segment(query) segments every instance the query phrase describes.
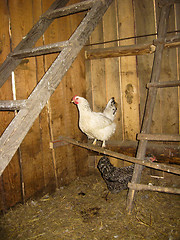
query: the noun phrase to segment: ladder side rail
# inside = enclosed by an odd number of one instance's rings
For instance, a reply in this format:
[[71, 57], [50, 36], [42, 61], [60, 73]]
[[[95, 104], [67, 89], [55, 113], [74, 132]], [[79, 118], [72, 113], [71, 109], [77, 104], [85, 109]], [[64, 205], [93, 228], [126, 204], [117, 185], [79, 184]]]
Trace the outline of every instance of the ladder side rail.
[[[53, 21], [54, 20], [48, 19], [40, 19], [32, 28], [17, 46], [14, 50], [13, 52], [16, 52], [23, 49], [32, 47], [42, 35]], [[5, 82], [10, 76], [11, 74], [20, 63], [21, 61], [21, 59], [16, 59], [11, 57], [11, 53], [10, 53], [0, 67], [0, 89]], [[69, 1], [70, 0], [56, 0], [47, 11], [48, 12], [49, 12], [54, 9], [65, 6]]]
[[[153, 112], [155, 104], [157, 92], [157, 88], [150, 88], [148, 92], [147, 98], [142, 126], [141, 133], [149, 133], [151, 125]], [[164, 44], [159, 43], [154, 54], [154, 59], [152, 71], [151, 80], [150, 82], [158, 82], [159, 80], [161, 68], [161, 64], [164, 45]], [[167, 30], [167, 26], [169, 14], [171, 6], [163, 6], [161, 10], [160, 20], [158, 30], [158, 38], [165, 38]], [[143, 159], [145, 156], [147, 144], [148, 140], [140, 140], [138, 146], [137, 155], [135, 156], [139, 159]], [[141, 178], [142, 166], [137, 164], [135, 164], [135, 166], [131, 183], [139, 183]], [[135, 195], [135, 190], [133, 189], [129, 189], [127, 201], [127, 211], [130, 213], [132, 209], [133, 200]]]

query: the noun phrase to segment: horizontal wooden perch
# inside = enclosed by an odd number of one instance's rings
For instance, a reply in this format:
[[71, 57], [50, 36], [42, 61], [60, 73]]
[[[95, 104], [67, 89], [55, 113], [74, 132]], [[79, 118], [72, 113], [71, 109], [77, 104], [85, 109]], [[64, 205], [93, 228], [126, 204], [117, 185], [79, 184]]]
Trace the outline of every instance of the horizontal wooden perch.
[[109, 58], [125, 56], [143, 55], [144, 54], [154, 53], [156, 48], [153, 44], [137, 44], [135, 45], [123, 46], [119, 47], [103, 48], [96, 49], [92, 49], [85, 51], [85, 58], [88, 60], [104, 58]]
[[140, 44], [136, 44], [127, 46], [123, 46], [106, 48], [90, 49], [86, 50], [85, 53], [85, 58], [88, 60], [104, 58], [109, 58], [125, 56], [132, 56], [137, 55], [150, 54], [155, 52], [156, 46], [154, 45], [163, 44], [164, 44], [164, 47], [167, 48], [174, 47], [178, 47], [180, 44], [180, 35], [177, 35], [170, 38], [168, 38], [164, 40], [155, 40], [149, 43]]
[[162, 192], [176, 194], [180, 194], [180, 189], [176, 188], [163, 187], [159, 186], [148, 185], [140, 184], [132, 183], [128, 183], [128, 187], [133, 189], [136, 190], [148, 190]]
[[66, 137], [62, 137], [62, 135], [59, 139], [54, 141], [50, 142], [50, 148], [55, 148], [57, 143], [62, 141], [67, 142], [74, 145], [84, 148], [97, 152], [120, 159], [130, 162], [142, 165], [153, 168], [168, 172], [174, 173], [180, 175], [180, 169], [163, 164], [161, 164], [153, 162], [152, 163], [148, 161], [143, 159], [139, 159], [122, 154], [112, 151], [105, 149], [101, 147], [93, 146], [95, 145], [85, 143], [81, 143], [78, 141], [77, 140]]

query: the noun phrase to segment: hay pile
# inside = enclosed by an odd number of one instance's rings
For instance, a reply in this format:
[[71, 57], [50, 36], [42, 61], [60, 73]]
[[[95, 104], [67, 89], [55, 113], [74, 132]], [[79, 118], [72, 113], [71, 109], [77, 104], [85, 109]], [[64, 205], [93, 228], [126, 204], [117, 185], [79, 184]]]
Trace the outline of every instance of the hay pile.
[[[19, 205], [12, 209], [6, 214], [0, 218], [0, 240], [7, 240], [14, 239], [21, 240], [57, 240], [75, 240], [79, 239], [92, 240], [106, 240], [119, 239], [123, 240], [134, 239], [152, 239], [160, 240], [167, 239], [176, 240], [180, 239], [180, 207], [179, 203], [180, 197], [177, 195], [144, 191], [140, 191], [137, 195], [134, 209], [131, 215], [127, 215], [126, 208], [127, 189], [118, 194], [107, 194], [106, 186], [98, 172], [93, 173], [95, 174], [79, 179], [78, 179], [68, 186], [62, 188], [52, 195], [46, 195], [38, 200], [30, 200], [24, 205]], [[144, 182], [151, 182], [155, 185], [160, 185], [159, 181], [165, 181], [154, 179], [148, 176]]]

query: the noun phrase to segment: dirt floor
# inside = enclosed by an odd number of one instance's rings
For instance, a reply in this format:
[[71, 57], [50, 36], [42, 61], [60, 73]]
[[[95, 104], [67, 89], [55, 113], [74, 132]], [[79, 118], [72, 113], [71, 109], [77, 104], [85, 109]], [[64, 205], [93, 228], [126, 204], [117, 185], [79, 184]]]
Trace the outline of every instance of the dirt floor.
[[[119, 239], [123, 240], [134, 239], [138, 240], [143, 239], [164, 240], [176, 240], [180, 239], [180, 199], [179, 195], [146, 191], [142, 191], [138, 192], [132, 214], [128, 215], [126, 211], [126, 207], [127, 189], [117, 194], [108, 194], [107, 198], [107, 188], [99, 173], [95, 171], [92, 175], [82, 178], [76, 180], [69, 185], [61, 188], [52, 195], [46, 195], [37, 201], [32, 199], [23, 205], [18, 205], [0, 217], [0, 240], [13, 240], [11, 239], [25, 240], [35, 239], [40, 240], [75, 240], [79, 239], [94, 240], [106, 240]], [[151, 183], [155, 185], [178, 187], [179, 176], [174, 176], [173, 178], [157, 179], [151, 177], [149, 169], [144, 169], [141, 183]]]

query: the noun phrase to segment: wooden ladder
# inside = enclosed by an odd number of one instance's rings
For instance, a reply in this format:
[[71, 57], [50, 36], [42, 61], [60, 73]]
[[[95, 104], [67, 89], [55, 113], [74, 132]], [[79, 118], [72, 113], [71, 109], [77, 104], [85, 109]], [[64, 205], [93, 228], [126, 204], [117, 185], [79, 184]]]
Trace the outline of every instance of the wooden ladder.
[[[136, 158], [139, 159], [144, 159], [146, 151], [148, 140], [163, 141], [180, 141], [180, 135], [150, 134], [150, 130], [152, 119], [153, 112], [155, 105], [156, 97], [158, 88], [180, 86], [180, 81], [164, 82], [159, 82], [161, 67], [162, 57], [165, 40], [167, 29], [169, 14], [171, 6], [174, 2], [171, 0], [171, 5], [167, 2], [164, 6], [162, 6], [159, 24], [158, 30], [158, 34], [156, 42], [156, 50], [154, 55], [154, 59], [151, 78], [150, 82], [147, 86], [149, 90], [147, 95], [146, 104], [144, 112], [144, 116], [141, 131], [142, 132], [136, 136], [139, 141]], [[135, 194], [135, 190], [150, 190], [148, 186], [139, 184], [142, 170], [143, 166], [135, 163], [135, 166], [131, 183], [128, 184], [129, 190], [127, 201], [127, 209], [130, 214], [132, 209], [133, 201]], [[158, 188], [156, 186], [156, 191]], [[155, 189], [151, 189], [151, 190], [155, 190]]]
[[[51, 6], [40, 18], [40, 19], [18, 45], [13, 52], [9, 54], [0, 68], [0, 88], [20, 63], [22, 58], [35, 56], [57, 52], [61, 52], [35, 88], [27, 100], [22, 101], [0, 101], [0, 110], [20, 110], [6, 129], [0, 139], [0, 177], [4, 170], [9, 163], [15, 153], [34, 122], [61, 81], [63, 77], [68, 70], [82, 48], [85, 44], [88, 38], [106, 11], [113, 0], [86, 0], [69, 6], [65, 6], [70, 0], [56, 0]], [[70, 38], [66, 41], [40, 47], [32, 48], [37, 41], [42, 35], [54, 19], [83, 11], [88, 11], [88, 12], [80, 24]]]

